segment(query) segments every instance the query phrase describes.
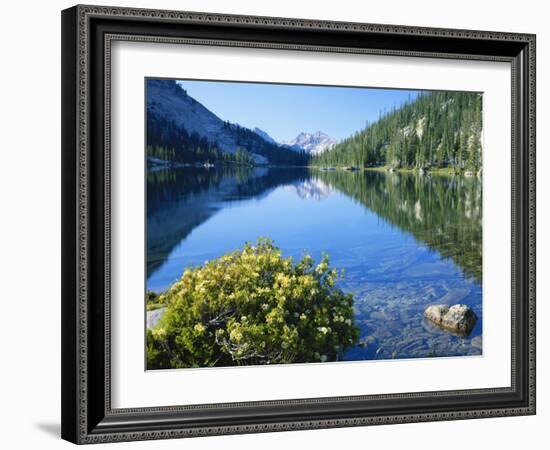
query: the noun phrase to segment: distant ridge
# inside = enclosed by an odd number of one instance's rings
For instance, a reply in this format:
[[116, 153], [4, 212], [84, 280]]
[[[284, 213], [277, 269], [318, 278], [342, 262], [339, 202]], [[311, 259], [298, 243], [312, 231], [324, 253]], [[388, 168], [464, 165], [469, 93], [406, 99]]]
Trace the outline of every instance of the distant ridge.
[[266, 141], [272, 144], [279, 145], [268, 133], [264, 131], [257, 127], [256, 126], [253, 130], [255, 133], [261, 137]]

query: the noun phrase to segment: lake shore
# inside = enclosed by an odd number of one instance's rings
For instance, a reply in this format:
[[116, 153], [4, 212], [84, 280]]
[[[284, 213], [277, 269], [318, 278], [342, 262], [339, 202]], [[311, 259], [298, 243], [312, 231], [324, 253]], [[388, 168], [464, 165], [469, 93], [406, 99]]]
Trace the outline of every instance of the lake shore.
[[251, 168], [255, 167], [274, 168], [279, 169], [283, 168], [294, 169], [311, 169], [325, 171], [330, 171], [367, 172], [407, 173], [412, 174], [423, 174], [453, 176], [463, 176], [467, 177], [474, 176], [481, 176], [481, 168], [477, 171], [469, 170], [462, 170], [458, 171], [450, 167], [436, 167], [428, 169], [408, 168], [395, 168], [386, 165], [366, 167], [350, 166], [324, 166], [308, 165], [304, 166], [294, 165], [266, 164], [236, 164], [201, 162], [187, 163], [148, 158], [149, 170], [155, 171], [162, 170], [170, 170], [189, 167], [210, 169], [219, 167], [240, 168]]
[[455, 169], [449, 167], [435, 168], [420, 170], [416, 168], [394, 168], [385, 165], [383, 166], [362, 167], [364, 168], [349, 166], [336, 166], [332, 167], [318, 166], [306, 166], [311, 169], [322, 170], [343, 170], [353, 172], [362, 171], [377, 172], [400, 173], [407, 173], [411, 174], [418, 173], [424, 173], [436, 175], [457, 176], [472, 176], [480, 172], [462, 170], [457, 172]]

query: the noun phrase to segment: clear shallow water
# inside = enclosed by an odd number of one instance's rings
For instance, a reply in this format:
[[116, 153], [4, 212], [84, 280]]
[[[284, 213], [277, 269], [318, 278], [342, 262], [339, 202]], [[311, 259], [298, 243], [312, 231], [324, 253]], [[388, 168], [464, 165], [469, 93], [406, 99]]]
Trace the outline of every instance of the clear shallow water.
[[[148, 176], [147, 235], [147, 289], [160, 293], [180, 277], [185, 267], [196, 266], [263, 236], [272, 238], [285, 255], [299, 259], [306, 252], [319, 261], [322, 252], [328, 252], [332, 266], [345, 270], [345, 277], [338, 285], [345, 291], [354, 293], [356, 320], [361, 329], [361, 344], [347, 351], [346, 360], [472, 355], [481, 354], [482, 309], [481, 276], [481, 182], [476, 178], [458, 178], [370, 172], [325, 172], [303, 169], [269, 169], [235, 170], [186, 168], [172, 171], [149, 172]], [[429, 326], [423, 319], [424, 307], [434, 303], [464, 303], [471, 306], [479, 318], [475, 328], [467, 338], [456, 337]]]

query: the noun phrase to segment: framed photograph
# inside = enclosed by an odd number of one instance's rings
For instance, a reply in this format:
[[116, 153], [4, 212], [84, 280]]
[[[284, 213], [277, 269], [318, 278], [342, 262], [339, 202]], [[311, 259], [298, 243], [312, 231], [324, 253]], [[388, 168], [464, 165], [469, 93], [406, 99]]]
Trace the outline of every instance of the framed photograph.
[[535, 414], [535, 35], [90, 6], [76, 6], [62, 12], [62, 437], [76, 444]]

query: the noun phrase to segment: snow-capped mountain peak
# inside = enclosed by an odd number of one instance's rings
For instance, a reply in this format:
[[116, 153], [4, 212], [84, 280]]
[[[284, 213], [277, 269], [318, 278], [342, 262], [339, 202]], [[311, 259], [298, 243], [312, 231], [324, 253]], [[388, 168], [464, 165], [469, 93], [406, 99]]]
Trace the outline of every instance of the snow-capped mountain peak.
[[336, 145], [336, 140], [335, 140], [326, 134], [320, 131], [314, 132], [316, 133], [301, 132], [297, 137], [290, 141], [285, 142], [284, 144], [296, 149], [301, 150], [313, 155], [322, 153], [326, 150], [330, 149]]

